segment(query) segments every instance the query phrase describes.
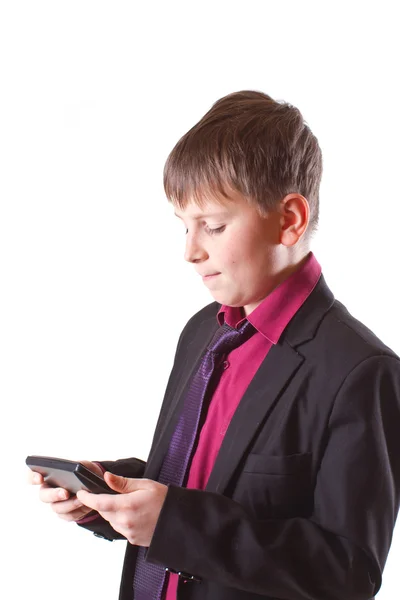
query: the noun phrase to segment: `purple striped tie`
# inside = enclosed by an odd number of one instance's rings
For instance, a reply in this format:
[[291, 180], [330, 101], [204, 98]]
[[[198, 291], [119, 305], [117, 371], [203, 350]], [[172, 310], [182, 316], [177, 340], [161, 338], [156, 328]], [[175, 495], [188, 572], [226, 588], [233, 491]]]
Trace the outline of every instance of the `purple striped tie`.
[[[238, 331], [225, 324], [218, 329], [203, 355], [200, 365], [191, 382], [185, 401], [184, 407], [173, 435], [167, 452], [164, 458], [157, 481], [166, 485], [171, 484], [182, 487], [186, 475], [196, 439], [198, 427], [207, 390], [213, 374], [218, 372], [218, 368], [221, 364], [224, 356], [243, 343], [257, 330], [246, 320]], [[165, 567], [150, 563], [145, 560], [147, 548], [139, 547], [134, 580], [134, 600], [161, 600], [165, 591], [166, 576]]]

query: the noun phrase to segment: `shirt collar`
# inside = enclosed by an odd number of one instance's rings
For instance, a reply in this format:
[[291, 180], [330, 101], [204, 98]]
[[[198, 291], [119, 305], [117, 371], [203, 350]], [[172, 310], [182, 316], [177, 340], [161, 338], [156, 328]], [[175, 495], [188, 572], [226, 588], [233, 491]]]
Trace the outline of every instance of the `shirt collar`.
[[[287, 325], [314, 289], [321, 275], [321, 267], [314, 255], [311, 251], [302, 266], [276, 287], [246, 319], [263, 335], [274, 344], [276, 344]], [[245, 320], [242, 307], [234, 307], [222, 305], [217, 315], [219, 325], [227, 324], [236, 328]]]

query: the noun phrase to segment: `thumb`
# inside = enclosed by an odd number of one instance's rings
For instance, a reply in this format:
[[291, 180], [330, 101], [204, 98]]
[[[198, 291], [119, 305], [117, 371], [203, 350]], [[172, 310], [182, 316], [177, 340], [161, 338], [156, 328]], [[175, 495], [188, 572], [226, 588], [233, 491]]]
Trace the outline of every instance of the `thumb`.
[[140, 489], [140, 480], [125, 477], [116, 475], [110, 472], [104, 472], [104, 479], [111, 489], [120, 493], [127, 493], [135, 491]]

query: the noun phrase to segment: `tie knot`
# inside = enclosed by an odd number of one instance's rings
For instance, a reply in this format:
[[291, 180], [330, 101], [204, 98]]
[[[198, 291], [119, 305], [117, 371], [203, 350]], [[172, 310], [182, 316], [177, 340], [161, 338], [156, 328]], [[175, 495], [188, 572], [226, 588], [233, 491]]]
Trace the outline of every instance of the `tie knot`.
[[255, 329], [247, 319], [239, 329], [235, 329], [226, 324], [223, 325], [217, 330], [208, 346], [208, 350], [220, 354], [226, 354], [243, 343], [255, 333]]

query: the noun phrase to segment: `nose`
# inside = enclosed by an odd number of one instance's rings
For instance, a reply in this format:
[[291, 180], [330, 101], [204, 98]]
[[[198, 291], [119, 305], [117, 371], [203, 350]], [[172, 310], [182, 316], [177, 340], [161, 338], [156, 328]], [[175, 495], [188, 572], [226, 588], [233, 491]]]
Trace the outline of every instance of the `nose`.
[[201, 246], [196, 235], [187, 232], [186, 243], [184, 258], [185, 260], [192, 263], [198, 262], [204, 260], [207, 256], [205, 249]]

